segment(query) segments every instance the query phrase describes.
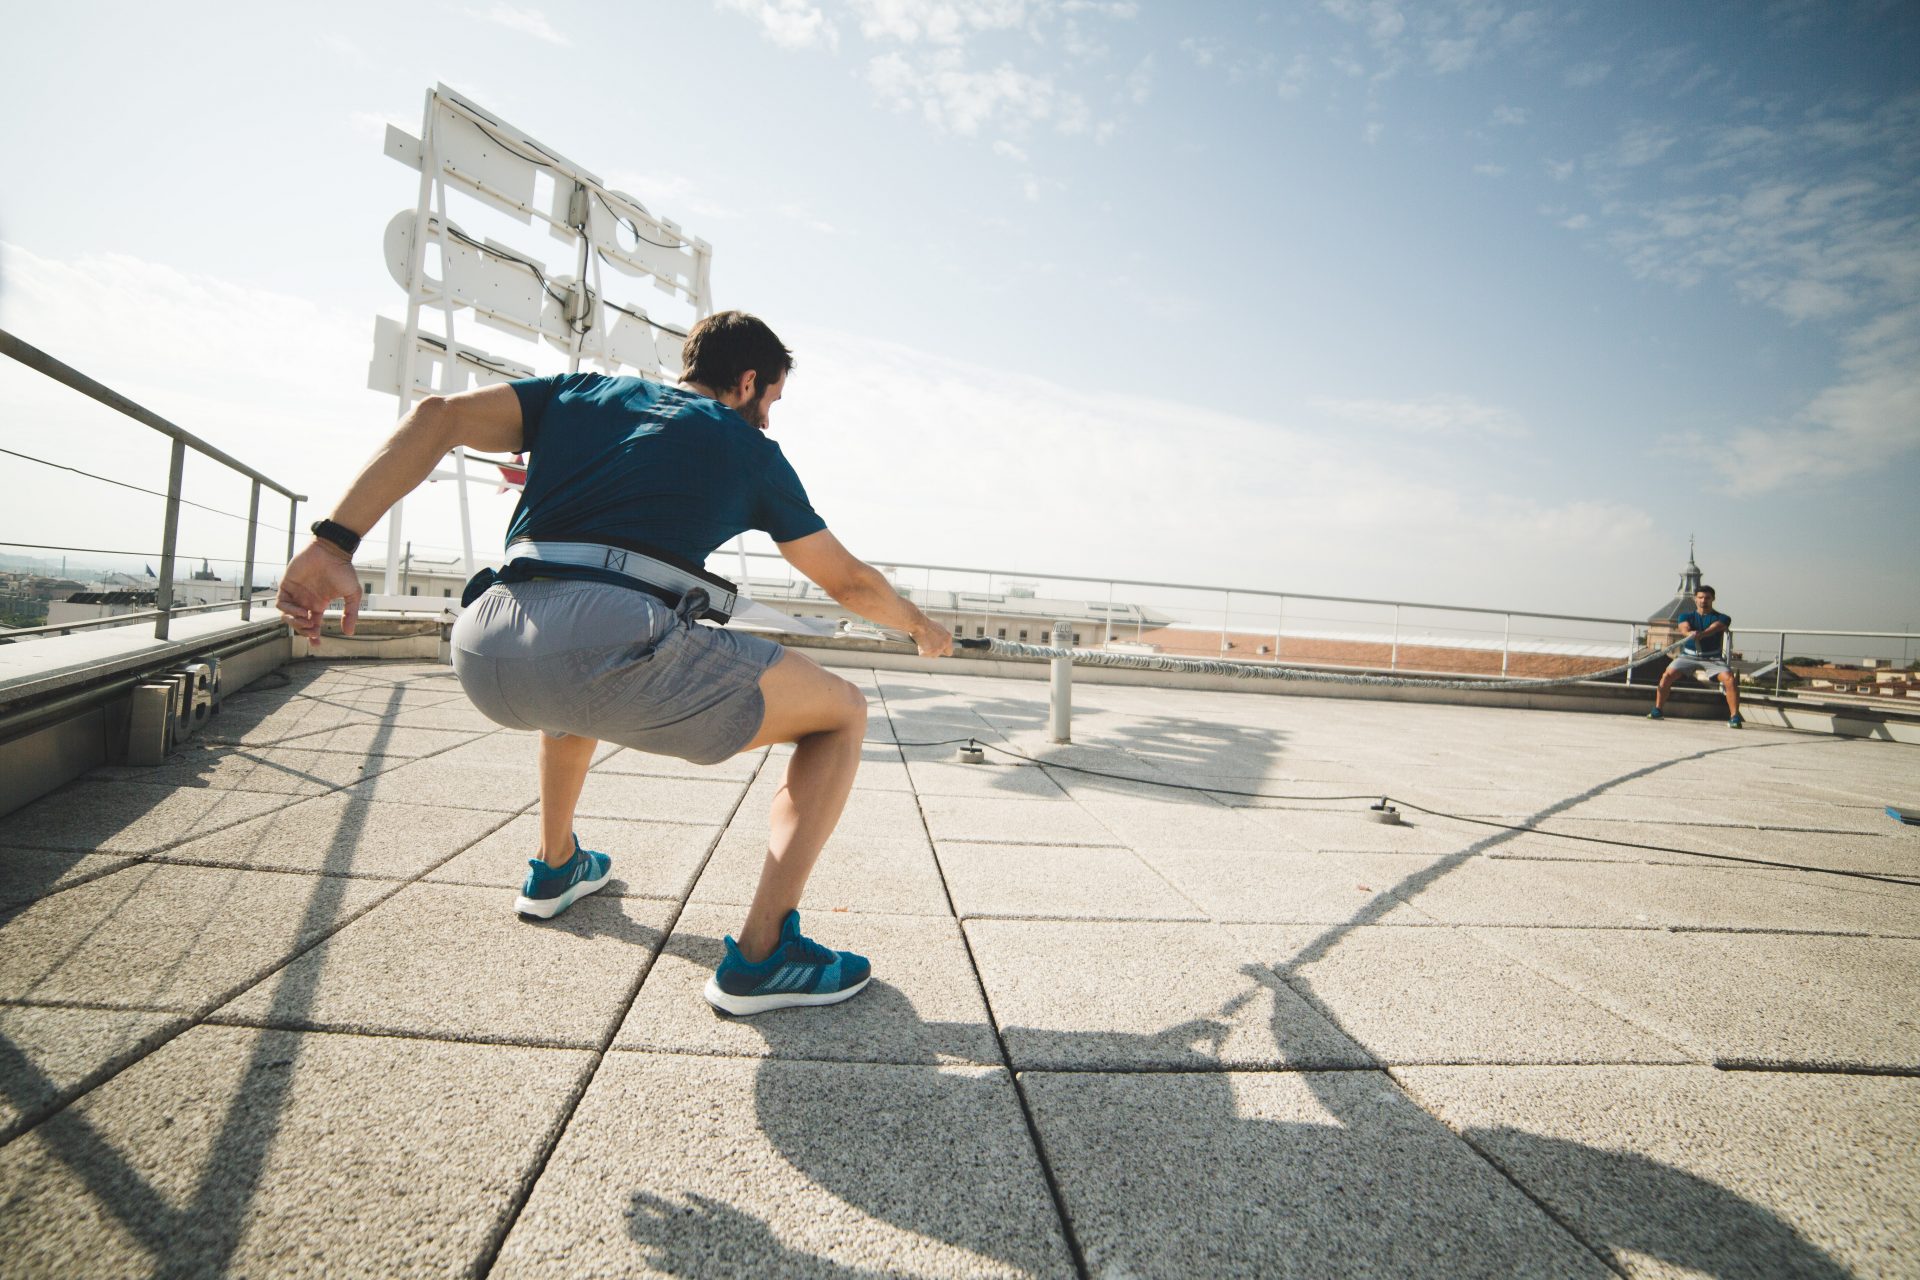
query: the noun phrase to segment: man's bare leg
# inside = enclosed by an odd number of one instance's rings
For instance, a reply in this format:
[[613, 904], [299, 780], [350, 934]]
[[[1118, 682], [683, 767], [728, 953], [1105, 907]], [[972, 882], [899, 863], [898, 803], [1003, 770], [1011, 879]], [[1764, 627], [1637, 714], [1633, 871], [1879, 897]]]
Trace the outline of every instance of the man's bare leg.
[[541, 838], [539, 857], [550, 866], [558, 867], [566, 863], [574, 851], [572, 828], [576, 808], [597, 743], [596, 739], [569, 735], [556, 739], [543, 733], [540, 737], [539, 759]]
[[768, 850], [755, 896], [737, 940], [744, 958], [755, 964], [772, 952], [785, 916], [799, 904], [803, 888], [820, 852], [841, 816], [858, 767], [868, 718], [865, 695], [851, 683], [828, 672], [804, 656], [790, 650], [762, 675], [759, 685], [767, 707], [760, 731], [744, 751], [788, 741], [797, 745], [772, 804]]
[[1733, 675], [1726, 674], [1719, 677], [1728, 707], [1730, 716], [1739, 716], [1739, 701], [1737, 681]]
[[1656, 710], [1663, 710], [1668, 692], [1677, 677], [1675, 672], [1670, 667], [1662, 673], [1657, 685], [1654, 705]]

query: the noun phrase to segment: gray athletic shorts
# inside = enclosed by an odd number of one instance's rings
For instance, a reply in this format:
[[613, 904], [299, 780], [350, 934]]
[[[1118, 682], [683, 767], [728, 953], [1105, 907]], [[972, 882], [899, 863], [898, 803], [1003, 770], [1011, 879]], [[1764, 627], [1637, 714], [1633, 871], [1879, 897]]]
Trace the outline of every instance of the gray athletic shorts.
[[552, 579], [493, 585], [463, 612], [452, 631], [453, 664], [464, 691], [483, 714], [505, 727], [595, 738], [700, 764], [716, 763], [738, 753], [759, 732], [765, 709], [757, 680], [784, 653], [780, 646], [759, 636], [690, 623], [646, 592], [598, 582]]
[[1673, 658], [1669, 669], [1678, 675], [1682, 675], [1696, 671], [1702, 671], [1713, 677], [1730, 674], [1730, 667], [1721, 659], [1687, 655], [1683, 653]]

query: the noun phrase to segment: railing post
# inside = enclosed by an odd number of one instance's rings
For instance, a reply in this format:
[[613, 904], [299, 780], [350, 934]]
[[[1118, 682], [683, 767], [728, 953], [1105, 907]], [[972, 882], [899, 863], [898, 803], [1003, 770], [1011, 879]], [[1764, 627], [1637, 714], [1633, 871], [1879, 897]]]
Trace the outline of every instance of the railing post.
[[177, 437], [172, 442], [161, 554], [161, 565], [156, 590], [156, 607], [155, 638], [163, 640], [169, 637], [170, 612], [172, 605], [176, 542], [178, 532], [185, 451], [185, 442]]
[[1224, 658], [1231, 648], [1231, 643], [1229, 637], [1229, 626], [1231, 602], [1231, 591], [1225, 593], [1223, 604], [1223, 620], [1222, 625], [1220, 654]]
[[254, 480], [251, 487], [248, 527], [243, 575], [243, 593], [240, 618], [244, 621], [250, 620], [253, 600], [253, 581], [261, 488], [259, 481]]
[[1281, 663], [1282, 656], [1284, 612], [1285, 596], [1281, 595], [1278, 599], [1275, 626], [1275, 643], [1273, 655], [1276, 664]]
[[289, 564], [294, 555], [295, 541], [295, 533], [298, 523], [297, 511], [299, 498], [290, 498], [287, 534], [286, 560]]
[[1625, 673], [1625, 684], [1630, 687], [1633, 682], [1634, 667], [1637, 656], [1637, 637], [1635, 624], [1628, 622], [1627, 643], [1627, 665]]
[[1783, 630], [1780, 635], [1774, 694], [1776, 698], [1781, 695], [1786, 653], [1786, 644], [1787, 634]]
[[[1054, 657], [1051, 661], [1050, 717], [1052, 742], [1065, 744], [1071, 741], [1070, 723], [1071, 717], [1071, 659]], [[1071, 622], [1055, 619], [1052, 632], [1052, 645], [1056, 648], [1068, 648], [1071, 643]]]
[[1107, 601], [1107, 609], [1105, 627], [1102, 644], [1103, 648], [1111, 644], [1112, 638], [1112, 618], [1115, 590], [1115, 583], [1110, 580]]
[[1394, 607], [1392, 648], [1390, 655], [1390, 670], [1397, 670], [1397, 655], [1401, 608], [1397, 603]]
[[1511, 626], [1511, 614], [1506, 614], [1504, 618], [1503, 640], [1501, 674], [1503, 678], [1509, 674], [1509, 665]]

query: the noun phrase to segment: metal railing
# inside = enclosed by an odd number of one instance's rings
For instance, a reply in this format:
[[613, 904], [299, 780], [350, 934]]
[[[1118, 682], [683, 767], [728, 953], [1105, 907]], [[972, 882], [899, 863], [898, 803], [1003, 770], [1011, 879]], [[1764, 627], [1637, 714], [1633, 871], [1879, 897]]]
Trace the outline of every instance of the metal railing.
[[[155, 591], [154, 638], [168, 639], [170, 618], [189, 609], [173, 609], [175, 557], [180, 520], [185, 455], [188, 448], [252, 480], [240, 605], [242, 620], [250, 620], [254, 601], [253, 580], [262, 488], [271, 489], [290, 500], [286, 559], [293, 557], [298, 505], [307, 499], [140, 405], [7, 332], [0, 329], [0, 352], [34, 371], [63, 384], [172, 440], [159, 571]], [[106, 624], [125, 621], [126, 614], [116, 618], [93, 620]], [[31, 628], [7, 633], [16, 636], [49, 628]]]
[[[77, 631], [123, 626], [149, 618], [159, 619], [163, 616], [159, 610], [145, 610], [121, 614], [13, 629], [0, 633], [0, 641], [64, 634]], [[241, 609], [243, 620], [250, 620], [252, 603], [269, 603], [274, 597], [272, 592], [261, 592], [249, 598], [177, 607], [168, 611], [168, 616], [177, 617], [198, 613], [237, 608]], [[164, 640], [164, 634], [155, 636]]]

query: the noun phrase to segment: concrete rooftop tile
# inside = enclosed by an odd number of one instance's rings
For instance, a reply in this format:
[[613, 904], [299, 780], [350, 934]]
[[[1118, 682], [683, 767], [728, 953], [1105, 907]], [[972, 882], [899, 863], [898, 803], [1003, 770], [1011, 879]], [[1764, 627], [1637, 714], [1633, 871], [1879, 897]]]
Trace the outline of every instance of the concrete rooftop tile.
[[[800, 904], [804, 912], [852, 911], [949, 917], [951, 911], [938, 867], [924, 834], [915, 831], [903, 837], [874, 837], [837, 831], [827, 841], [805, 887]], [[735, 823], [724, 835], [691, 893], [690, 902], [712, 905], [743, 905], [750, 904], [767, 855], [767, 833]]]
[[376, 721], [370, 724], [351, 724], [287, 740], [282, 744], [304, 750], [338, 752], [361, 756], [415, 757], [426, 756], [474, 741], [483, 735], [471, 732], [418, 728], [394, 721]]
[[1000, 1056], [957, 924], [952, 919], [864, 914], [802, 914], [803, 930], [822, 944], [867, 956], [874, 969], [869, 986], [840, 1006], [786, 1009], [737, 1019], [719, 1014], [701, 996], [704, 985], [723, 956], [722, 936], [737, 933], [746, 915], [742, 908], [691, 905], [683, 913], [614, 1041], [614, 1048], [745, 1057], [761, 1056], [859, 1062], [1000, 1064]]
[[930, 795], [921, 797], [920, 806], [933, 839], [944, 842], [986, 842], [1061, 845], [1114, 846], [1125, 842], [1084, 808], [1069, 799], [1050, 800], [1010, 796], [950, 796]]
[[1206, 1069], [1222, 1066], [1316, 1068], [1368, 1066], [1372, 1060], [1267, 969], [1253, 946], [1212, 924], [971, 920], [964, 925], [983, 984], [1015, 1069], [1081, 1070]]
[[495, 1277], [654, 1276], [1070, 1276], [1074, 1273], [1011, 1083], [998, 1068], [844, 1064], [614, 1053], [601, 1067], [500, 1254]]
[[[713, 765], [699, 765], [670, 756], [656, 755], [616, 746], [614, 750], [598, 757], [591, 769], [595, 773], [634, 774], [658, 777], [680, 777], [707, 780], [749, 780], [760, 770], [768, 753], [765, 748], [741, 754]], [[526, 759], [531, 763], [534, 758], [530, 751]]]
[[613, 1031], [647, 964], [662, 940], [670, 907], [657, 901], [596, 895], [582, 900], [552, 921], [526, 921], [514, 914], [511, 894], [497, 889], [420, 883], [410, 886], [275, 976], [216, 1011], [216, 1022], [572, 1047], [598, 1048]]
[[20, 1275], [360, 1275], [436, 1277], [467, 1272], [483, 1258], [592, 1060], [587, 1053], [202, 1026], [179, 1037], [0, 1151], [0, 1253]]
[[518, 813], [538, 800], [538, 773], [528, 765], [483, 763], [470, 759], [459, 759], [460, 749], [417, 760], [376, 757], [391, 766], [347, 791], [350, 798], [390, 803], [485, 810], [501, 814]]
[[1038, 845], [967, 844], [955, 842], [936, 845], [936, 853], [956, 911], [964, 917], [1119, 919], [1206, 919], [1190, 898], [1132, 851], [1123, 848], [1049, 847]]
[[[161, 770], [106, 769], [0, 821], [0, 903], [0, 989], [0, 1204], [0, 1255], [31, 1273], [186, 1271], [460, 1274], [484, 1264], [523, 1194], [534, 1196], [493, 1273], [1074, 1273], [1020, 1107], [1023, 1087], [1092, 1274], [1568, 1273], [1603, 1253], [1628, 1273], [1904, 1273], [1920, 1253], [1912, 1171], [1920, 943], [1912, 934], [1911, 888], [1572, 841], [1579, 834], [1920, 877], [1920, 835], [1878, 812], [1913, 795], [1911, 747], [1549, 711], [1083, 685], [1070, 744], [1050, 743], [1041, 682], [844, 668], [874, 708], [856, 790], [802, 903], [811, 933], [875, 959], [875, 983], [843, 1007], [726, 1020], [699, 997], [722, 934], [741, 925], [790, 747], [706, 767], [599, 743], [578, 831], [615, 858], [615, 883], [550, 924], [518, 921], [510, 905], [535, 846], [538, 737], [480, 720], [443, 664], [313, 661], [252, 687]], [[1416, 813], [1390, 828], [1334, 795], [1381, 790], [1444, 812], [1544, 819], [1560, 836], [1515, 833]], [[950, 736], [1007, 745], [1046, 764], [958, 765], [953, 748], [892, 745]], [[1454, 1070], [1472, 1089], [1414, 1094], [1467, 1140], [1381, 1083], [1380, 1062], [1403, 1083]], [[1308, 798], [1282, 801], [1168, 790], [1154, 779]], [[307, 1095], [308, 1045], [347, 1047]], [[557, 1130], [609, 1040], [588, 1104]], [[1662, 1058], [1721, 1063], [1723, 1071], [1622, 1064]]]
[[[719, 837], [720, 828], [657, 822], [585, 817], [575, 823], [575, 833], [583, 848], [606, 853], [612, 860], [612, 877], [598, 893], [605, 895], [680, 899], [690, 886], [695, 871]], [[540, 818], [534, 813], [514, 818], [424, 877], [429, 882], [483, 885], [516, 892], [526, 879], [529, 861], [538, 856]]]
[[1920, 1023], [1913, 1018], [1913, 993], [1920, 990], [1920, 941], [1786, 934], [1672, 933], [1661, 931], [1550, 929], [1487, 929], [1477, 931], [1486, 941], [1575, 990], [1710, 1061], [1920, 1071]]
[[747, 790], [744, 782], [737, 779], [701, 779], [658, 777], [627, 774], [589, 773], [576, 810], [581, 818], [640, 819], [717, 826], [724, 824], [734, 814]]
[[367, 801], [350, 791], [311, 799], [175, 847], [162, 855], [169, 861], [397, 879], [414, 877], [507, 822], [509, 815], [495, 811]]
[[1482, 942], [1467, 931], [1445, 927], [1248, 925], [1232, 926], [1300, 994], [1383, 1064], [1434, 1063], [1687, 1062], [1689, 1054]]
[[297, 803], [298, 797], [251, 792], [156, 786], [122, 780], [107, 782], [77, 781], [6, 816], [5, 838], [7, 845], [94, 853], [147, 854]]
[[1394, 887], [1431, 864], [1433, 859], [1394, 854], [1312, 853], [1288, 849], [1248, 848], [1154, 848], [1143, 849], [1140, 857], [1216, 920], [1294, 923], [1427, 923], [1432, 919], [1392, 894]]
[[913, 790], [922, 796], [975, 796], [1062, 799], [1067, 793], [1043, 767], [989, 760], [986, 764], [965, 764], [949, 760], [915, 760], [908, 765]]
[[1320, 810], [1296, 807], [1240, 809], [1245, 820], [1260, 827], [1268, 837], [1279, 837], [1288, 847], [1321, 852], [1366, 852], [1424, 854], [1455, 853], [1501, 832], [1409, 813], [1401, 825], [1387, 825], [1371, 820], [1367, 803], [1352, 802], [1340, 810]]
[[1608, 1268], [1444, 1126], [1423, 1112], [1380, 1072], [1324, 1073], [1024, 1074], [1021, 1080], [1090, 1274], [1113, 1276], [1225, 1275], [1275, 1277], [1378, 1276], [1448, 1278], [1473, 1275], [1609, 1276]]
[[202, 742], [262, 747], [306, 737], [352, 725], [373, 725], [380, 722], [375, 714], [352, 705], [309, 696], [279, 700], [266, 693], [255, 694], [249, 689], [241, 697], [227, 701], [199, 735]]
[[0, 1006], [0, 1144], [12, 1138], [23, 1127], [38, 1121], [94, 1079], [140, 1057], [161, 1039], [189, 1023], [184, 1015], [168, 1013], [36, 1006]]
[[0, 847], [0, 910], [33, 902], [63, 888], [90, 880], [131, 864], [136, 859], [130, 855], [83, 854], [70, 851]]
[[364, 781], [368, 776], [402, 763], [389, 757], [357, 757], [339, 753], [268, 747], [239, 747], [193, 742], [157, 767], [104, 766], [87, 775], [90, 780], [123, 779], [159, 786], [255, 791], [295, 796], [319, 795]]
[[123, 1008], [200, 1010], [262, 976], [393, 889], [383, 882], [201, 867], [145, 864], [129, 867], [39, 901], [0, 921], [0, 999], [94, 1003]]
[[1394, 1072], [1416, 1101], [1443, 1119], [1626, 1275], [1743, 1275], [1831, 1277], [1911, 1274], [1920, 1255], [1920, 1163], [1912, 1159], [1912, 1137], [1920, 1123], [1920, 1080], [1651, 1067], [1516, 1068], [1425, 1067]]

